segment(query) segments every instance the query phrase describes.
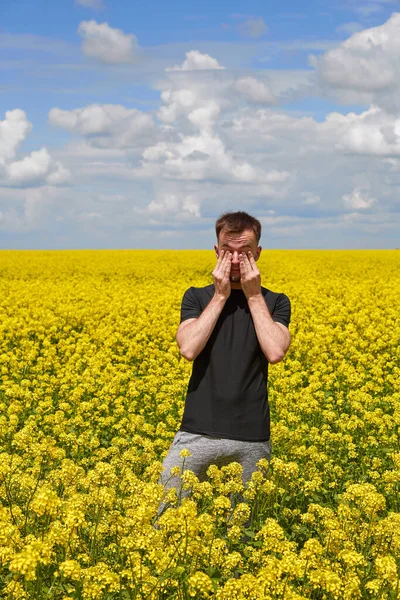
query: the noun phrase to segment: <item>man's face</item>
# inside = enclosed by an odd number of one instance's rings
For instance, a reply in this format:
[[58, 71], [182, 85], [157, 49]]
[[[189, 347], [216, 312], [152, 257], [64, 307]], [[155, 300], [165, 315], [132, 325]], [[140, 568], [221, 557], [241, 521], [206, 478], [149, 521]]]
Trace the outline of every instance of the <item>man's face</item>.
[[257, 245], [254, 230], [245, 230], [241, 233], [232, 233], [221, 230], [219, 237], [219, 244], [214, 246], [217, 258], [221, 250], [228, 251], [232, 253], [230, 280], [234, 287], [240, 287], [240, 253], [246, 253], [250, 250], [255, 260], [258, 260], [262, 247]]

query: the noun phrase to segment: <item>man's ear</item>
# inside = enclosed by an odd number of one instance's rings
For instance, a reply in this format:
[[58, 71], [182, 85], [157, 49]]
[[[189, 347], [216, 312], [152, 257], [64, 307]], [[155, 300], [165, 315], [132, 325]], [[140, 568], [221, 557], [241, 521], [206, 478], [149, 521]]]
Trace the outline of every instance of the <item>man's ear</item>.
[[257, 249], [257, 258], [254, 259], [257, 260], [258, 260], [260, 256], [262, 249], [262, 248], [260, 245]]
[[214, 245], [214, 248], [217, 258], [219, 257], [219, 249], [217, 245]]

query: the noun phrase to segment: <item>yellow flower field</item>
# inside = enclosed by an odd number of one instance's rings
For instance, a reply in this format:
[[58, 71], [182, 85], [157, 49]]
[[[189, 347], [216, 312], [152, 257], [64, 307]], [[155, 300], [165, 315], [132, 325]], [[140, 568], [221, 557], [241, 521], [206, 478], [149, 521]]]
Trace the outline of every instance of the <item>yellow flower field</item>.
[[168, 494], [169, 508], [157, 519], [163, 488], [157, 483], [163, 459], [180, 424], [192, 364], [181, 357], [175, 341], [182, 297], [187, 287], [211, 284], [216, 255], [211, 251], [116, 250], [112, 251], [0, 251], [0, 599], [166, 599], [267, 600], [400, 599], [400, 320], [400, 251], [271, 251], [264, 249], [258, 262], [264, 287], [289, 295], [292, 307], [292, 344], [284, 361], [269, 367], [272, 461], [261, 460], [248, 486], [243, 490], [240, 464], [209, 468], [207, 481], [201, 482], [183, 466], [182, 484], [192, 492], [180, 502], [174, 490]]

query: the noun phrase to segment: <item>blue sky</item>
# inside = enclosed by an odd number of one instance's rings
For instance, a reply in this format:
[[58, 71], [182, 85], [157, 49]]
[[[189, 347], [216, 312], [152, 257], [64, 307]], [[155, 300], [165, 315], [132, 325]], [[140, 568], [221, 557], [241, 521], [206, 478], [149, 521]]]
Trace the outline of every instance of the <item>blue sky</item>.
[[391, 248], [398, 246], [400, 183], [400, 111], [399, 91], [400, 14], [391, 0], [298, 3], [266, 2], [244, 2], [203, 2], [200, 7], [178, 1], [170, 5], [163, 2], [139, 3], [106, 0], [20, 1], [1, 0], [0, 15], [0, 248], [213, 248], [215, 221], [223, 211], [244, 209], [261, 220], [263, 248]]

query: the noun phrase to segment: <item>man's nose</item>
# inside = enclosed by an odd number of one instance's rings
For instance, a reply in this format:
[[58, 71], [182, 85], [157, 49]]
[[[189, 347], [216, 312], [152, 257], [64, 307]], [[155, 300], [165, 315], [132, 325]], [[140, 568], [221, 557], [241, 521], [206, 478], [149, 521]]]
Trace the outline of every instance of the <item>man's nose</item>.
[[232, 264], [239, 265], [240, 261], [239, 256], [239, 252], [235, 251], [234, 251], [232, 255]]

